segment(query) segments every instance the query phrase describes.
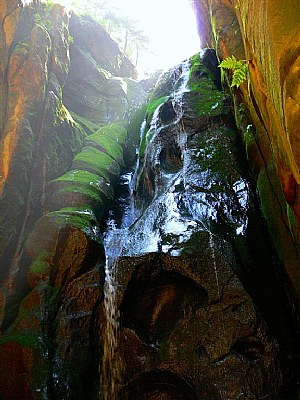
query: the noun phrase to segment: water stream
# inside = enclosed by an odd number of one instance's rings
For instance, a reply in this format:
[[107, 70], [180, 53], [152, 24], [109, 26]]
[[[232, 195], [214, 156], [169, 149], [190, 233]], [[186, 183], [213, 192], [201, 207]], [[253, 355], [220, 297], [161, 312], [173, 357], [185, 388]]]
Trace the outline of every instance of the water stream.
[[[179, 233], [187, 231], [187, 224], [182, 220], [172, 193], [178, 174], [165, 174], [161, 180], [165, 189], [156, 194], [156, 206], [151, 208], [157, 212], [145, 212], [143, 218], [139, 219], [140, 212], [135, 208], [132, 193], [132, 174], [127, 174], [123, 179], [127, 180], [130, 196], [130, 203], [125, 209], [119, 229], [114, 220], [110, 218], [104, 238], [104, 242], [106, 254], [104, 295], [104, 305], [106, 318], [103, 336], [103, 354], [100, 373], [101, 400], [117, 400], [122, 378], [122, 364], [117, 351], [118, 344], [119, 312], [117, 305], [117, 274], [118, 260], [121, 255], [130, 253], [137, 254], [160, 251], [167, 251], [167, 246], [161, 247], [161, 232], [155, 225], [161, 214], [162, 218], [167, 217], [164, 222], [165, 232]], [[182, 64], [181, 75], [176, 79], [182, 81], [178, 89], [172, 96], [172, 103], [177, 116], [174, 124], [178, 123], [178, 143], [182, 150], [184, 149], [186, 138], [182, 121], [183, 112], [181, 99], [187, 88], [189, 72], [189, 65], [187, 61]], [[159, 118], [159, 106], [155, 111], [149, 128], [157, 130], [162, 127]], [[132, 233], [130, 233], [130, 226], [138, 229], [131, 229]], [[140, 130], [145, 128], [144, 122]], [[136, 171], [139, 161], [137, 160]]]
[[[121, 256], [128, 234], [128, 229], [134, 217], [134, 212], [131, 204], [126, 209], [123, 215], [121, 227], [119, 229], [113, 218], [109, 219], [104, 237], [104, 242], [106, 255], [105, 272], [104, 297], [105, 323], [103, 334], [103, 353], [100, 374], [100, 386], [101, 390], [100, 395], [101, 400], [117, 400], [123, 373], [123, 366], [117, 350], [118, 344], [118, 336], [120, 315], [117, 303], [117, 270], [119, 257]], [[131, 174], [124, 177], [129, 187]]]
[[[100, 387], [102, 395], [101, 400], [117, 400], [120, 383], [122, 379], [122, 367], [117, 350], [118, 346], [119, 312], [117, 306], [117, 276], [118, 260], [121, 255], [138, 255], [153, 252], [163, 252], [176, 256], [180, 255], [181, 249], [194, 233], [200, 231], [210, 231], [204, 222], [211, 211], [205, 202], [189, 202], [181, 195], [190, 184], [186, 180], [186, 169], [190, 166], [191, 159], [187, 149], [187, 134], [184, 122], [184, 108], [183, 97], [189, 90], [187, 85], [190, 71], [188, 62], [184, 62], [180, 67], [180, 76], [174, 68], [174, 86], [178, 87], [171, 95], [168, 101], [172, 103], [175, 114], [173, 121], [162, 122], [159, 115], [159, 106], [154, 113], [150, 126], [150, 130], [156, 130], [148, 146], [149, 157], [159, 164], [161, 151], [159, 134], [161, 130], [171, 124], [173, 128], [175, 146], [180, 149], [181, 159], [181, 166], [173, 171], [165, 171], [161, 168], [157, 177], [154, 196], [151, 204], [143, 212], [135, 208], [132, 193], [132, 175], [128, 173], [126, 177], [131, 199], [130, 204], [125, 208], [122, 221], [119, 228], [113, 218], [109, 221], [107, 230], [104, 237], [106, 256], [104, 299], [106, 322], [103, 341], [104, 349], [101, 371]], [[215, 258], [213, 237], [210, 232], [209, 243], [213, 257], [213, 265], [218, 296], [220, 299], [220, 292], [217, 267]], [[140, 166], [138, 159], [136, 170], [133, 176], [137, 179], [137, 170]], [[154, 143], [152, 148], [150, 143]]]

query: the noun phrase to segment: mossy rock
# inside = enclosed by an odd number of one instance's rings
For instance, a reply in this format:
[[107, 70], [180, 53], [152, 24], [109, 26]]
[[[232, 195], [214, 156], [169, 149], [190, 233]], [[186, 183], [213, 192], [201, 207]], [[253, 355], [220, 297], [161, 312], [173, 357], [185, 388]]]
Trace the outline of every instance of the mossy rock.
[[168, 96], [161, 96], [163, 97], [155, 98], [151, 98], [148, 103], [146, 111], [146, 117], [149, 124], [151, 120], [156, 109], [162, 104], [170, 97]]
[[190, 68], [188, 84], [189, 92], [186, 97], [191, 107], [197, 116], [215, 116], [229, 111], [224, 106], [224, 94], [217, 89], [216, 82], [216, 78], [209, 68], [203, 65], [199, 52], [190, 58]]
[[1, 399], [29, 399], [44, 400], [44, 388], [47, 387], [47, 382], [50, 371], [50, 367], [47, 358], [47, 350], [42, 342], [41, 335], [24, 332], [25, 333], [19, 333], [2, 336], [0, 346], [0, 360], [2, 369], [0, 379], [1, 395]]
[[73, 183], [79, 185], [87, 185], [93, 189], [101, 191], [107, 198], [112, 199], [113, 197], [113, 191], [110, 185], [100, 176], [84, 170], [70, 170], [65, 174], [51, 182], [53, 185], [58, 184], [61, 182], [69, 183]]
[[47, 192], [46, 203], [47, 206], [50, 211], [54, 211], [64, 207], [81, 207], [88, 206], [93, 208], [99, 217], [99, 219], [103, 212], [103, 206], [113, 199], [113, 191], [111, 186], [103, 177], [83, 170], [72, 170], [59, 178], [50, 182]]
[[85, 207], [80, 208], [78, 207], [66, 207], [56, 211], [54, 211], [47, 214], [49, 219], [56, 225], [59, 227], [69, 226], [81, 230], [91, 239], [97, 242], [101, 241], [100, 237], [100, 233], [98, 229], [98, 224], [94, 212], [91, 208]]
[[89, 146], [85, 146], [79, 154], [74, 157], [72, 168], [84, 170], [97, 174], [101, 176], [109, 182], [111, 180], [115, 180], [120, 174], [120, 167], [118, 163], [105, 153], [93, 147]]
[[186, 95], [186, 99], [192, 109], [195, 113], [195, 115], [200, 117], [205, 116], [215, 116], [228, 113], [224, 105], [224, 95], [216, 89], [212, 81], [202, 79], [197, 85], [197, 87], [192, 90]]
[[29, 270], [31, 274], [36, 275], [40, 277], [47, 275], [48, 276], [50, 272], [54, 254], [53, 252], [49, 252], [44, 250], [39, 254], [36, 257], [31, 266]]
[[100, 135], [101, 134], [110, 138], [114, 140], [121, 145], [124, 145], [127, 138], [127, 131], [123, 125], [122, 123], [113, 123], [104, 126], [99, 129], [96, 133]]
[[70, 112], [71, 115], [75, 122], [77, 122], [88, 135], [95, 133], [100, 127], [99, 125], [94, 123], [95, 122], [90, 121], [79, 115], [74, 112]]
[[139, 150], [139, 156], [140, 160], [143, 158], [147, 147], [149, 143], [153, 137], [155, 133], [155, 129], [152, 129], [148, 130], [144, 130], [141, 140]]
[[124, 160], [123, 157], [123, 150], [121, 146], [113, 139], [108, 136], [103, 134], [104, 133], [96, 133], [94, 134], [89, 136], [85, 141], [85, 145], [94, 147], [101, 151], [106, 153], [107, 154], [116, 161], [117, 161], [120, 166], [125, 166]]
[[85, 187], [72, 186], [68, 186], [62, 188], [55, 193], [50, 200], [48, 209], [51, 211], [54, 211], [63, 207], [82, 207], [86, 206], [93, 207], [99, 218], [102, 216], [104, 203], [99, 193], [97, 193]]

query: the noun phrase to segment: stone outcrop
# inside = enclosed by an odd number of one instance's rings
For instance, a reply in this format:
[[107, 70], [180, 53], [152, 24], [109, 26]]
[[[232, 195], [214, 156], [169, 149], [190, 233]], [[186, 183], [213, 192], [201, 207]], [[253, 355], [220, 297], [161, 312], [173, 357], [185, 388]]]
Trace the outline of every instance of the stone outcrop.
[[234, 90], [236, 105], [236, 114], [247, 148], [247, 155], [256, 179], [262, 207], [272, 240], [290, 278], [291, 289], [298, 307], [300, 298], [299, 251], [299, 177], [298, 137], [300, 93], [299, 89], [300, 45], [299, 28], [300, 20], [299, 5], [297, 1], [291, 0], [284, 3], [273, 1], [259, 1], [195, 0], [194, 4], [197, 11], [199, 32], [203, 44], [215, 48], [220, 59], [233, 55], [240, 60], [245, 60], [249, 70], [249, 84], [243, 83], [238, 90]]

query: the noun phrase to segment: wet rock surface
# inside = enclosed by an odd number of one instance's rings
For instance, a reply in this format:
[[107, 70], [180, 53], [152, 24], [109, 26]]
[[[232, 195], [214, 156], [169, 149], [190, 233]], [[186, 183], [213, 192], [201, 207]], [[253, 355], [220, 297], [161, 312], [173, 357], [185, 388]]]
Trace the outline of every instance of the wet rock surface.
[[198, 246], [198, 253], [193, 256], [185, 256], [173, 257], [169, 255], [152, 254], [130, 259], [122, 258], [119, 263], [120, 275], [125, 276], [121, 282], [125, 287], [121, 301], [122, 328], [119, 333], [120, 352], [125, 364], [124, 389], [121, 398], [130, 399], [170, 399], [219, 399], [223, 398], [238, 399], [256, 399], [264, 397], [271, 399], [280, 399], [283, 382], [283, 374], [278, 343], [274, 340], [260, 314], [256, 309], [251, 299], [232, 270], [232, 264], [236, 262], [230, 252], [230, 248], [217, 239], [211, 245], [208, 232], [203, 234]]
[[[130, 210], [130, 201], [124, 198], [122, 206], [129, 220], [131, 211], [138, 217], [130, 229], [121, 230], [121, 257], [118, 264], [116, 302], [120, 312], [117, 353], [123, 364], [119, 399], [261, 399], [294, 400], [293, 360], [296, 328], [290, 306], [274, 271], [278, 273], [284, 285], [285, 278], [268, 242], [248, 175], [243, 163], [229, 101], [221, 91], [220, 77], [214, 52], [209, 49], [200, 58], [198, 54], [163, 75], [150, 98], [146, 113], [134, 183], [135, 210]], [[1, 43], [5, 45], [3, 62], [7, 108], [2, 116], [1, 153], [1, 193], [0, 218], [1, 268], [0, 315], [1, 319], [0, 356], [1, 364], [0, 399], [97, 399], [104, 396], [100, 375], [105, 352], [103, 347], [106, 322], [104, 295], [104, 275], [105, 253], [99, 228], [108, 209], [112, 204], [118, 177], [125, 164], [124, 156], [128, 130], [120, 120], [130, 103], [135, 109], [145, 94], [137, 83], [123, 76], [133, 74], [132, 66], [124, 58], [120, 66], [118, 48], [112, 42], [107, 48], [107, 34], [90, 18], [68, 17], [61, 7], [37, 5], [17, 9], [17, 2], [5, 2]]]
[[[97, 343], [99, 334], [95, 327], [102, 296], [103, 266], [104, 254], [99, 225], [113, 197], [113, 187], [124, 164], [123, 153], [128, 132], [123, 117], [130, 103], [135, 110], [146, 96], [143, 86], [130, 78], [136, 73], [126, 56], [120, 66], [121, 53], [117, 45], [96, 21], [69, 15], [62, 6], [37, 2], [25, 5], [20, 1], [2, 1], [0, 9], [1, 23], [0, 38], [1, 63], [0, 158], [0, 280], [0, 355], [3, 372], [0, 383], [0, 398], [7, 399], [85, 398], [94, 396], [98, 370], [96, 363], [98, 359]], [[78, 90], [85, 89], [79, 96], [79, 107], [76, 102]]]
[[123, 251], [117, 267], [118, 302], [121, 314], [117, 349], [124, 364], [120, 398], [127, 399], [271, 399], [295, 399], [295, 383], [290, 382], [293, 353], [296, 348], [295, 335], [296, 329], [287, 297], [274, 271], [280, 268], [269, 243], [247, 168], [243, 162], [243, 153], [228, 101], [216, 86], [218, 79], [213, 52], [207, 51], [202, 59], [198, 55], [169, 72], [158, 84], [150, 100], [145, 129], [141, 141], [139, 164], [135, 173], [134, 198], [139, 210], [139, 217], [124, 234]]

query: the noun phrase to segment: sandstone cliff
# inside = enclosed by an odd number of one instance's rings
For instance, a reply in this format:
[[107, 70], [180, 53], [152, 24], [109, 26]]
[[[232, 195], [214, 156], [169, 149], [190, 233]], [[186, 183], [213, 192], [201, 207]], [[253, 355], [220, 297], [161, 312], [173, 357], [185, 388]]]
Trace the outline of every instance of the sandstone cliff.
[[[218, 59], [233, 55], [249, 65], [249, 83], [231, 91], [221, 79], [215, 52], [211, 49], [194, 56], [163, 74], [139, 116], [134, 113], [147, 96], [141, 84], [134, 80], [135, 70], [102, 27], [90, 18], [67, 14], [61, 6], [35, 4], [24, 7], [21, 1], [1, 0], [1, 74], [0, 201], [0, 365], [0, 398], [5, 400], [38, 399], [113, 399], [110, 386], [117, 387], [119, 399], [233, 399], [294, 400], [298, 398], [299, 355], [297, 310], [300, 296], [298, 217], [299, 213], [297, 135], [299, 92], [299, 17], [296, 1], [288, 0], [283, 7], [276, 1], [195, 0], [202, 43], [216, 49]], [[118, 230], [104, 250], [101, 232], [107, 212], [113, 205], [120, 175], [135, 156], [140, 123], [143, 118], [137, 165], [133, 179], [136, 219], [129, 230]], [[104, 267], [109, 251], [118, 246], [120, 236], [126, 238], [126, 246], [121, 247], [115, 285], [115, 314], [120, 313], [120, 326], [111, 341], [117, 340], [119, 346], [108, 349], [105, 336], [107, 321], [117, 316], [106, 314], [104, 297]], [[117, 383], [110, 377], [103, 381], [107, 353], [122, 361]], [[126, 209], [129, 198], [121, 198], [117, 207]], [[249, 175], [246, 157], [253, 170]]]
[[[127, 136], [127, 126], [124, 122], [124, 115], [136, 108], [146, 95], [142, 87], [131, 78], [135, 76], [134, 67], [103, 28], [90, 18], [68, 15], [62, 6], [33, 4], [24, 7], [21, 1], [1, 1], [1, 99], [0, 116], [1, 126], [0, 149], [0, 263], [1, 267], [0, 314], [2, 333], [0, 341], [0, 357], [3, 372], [0, 379], [0, 397], [5, 399], [44, 398], [53, 391], [52, 373], [64, 374], [69, 381], [68, 370], [77, 371], [79, 365], [79, 376], [87, 375], [87, 382], [77, 383], [75, 371], [70, 386], [78, 385], [78, 397], [95, 389], [87, 370], [93, 362], [92, 349], [95, 338], [89, 337], [95, 304], [99, 302], [102, 268], [96, 263], [103, 262], [104, 256], [99, 229], [99, 223], [113, 197], [113, 188], [124, 165], [123, 153]], [[53, 372], [54, 349], [63, 353], [67, 335], [66, 327], [55, 323], [56, 316], [64, 311], [59, 311], [66, 298], [72, 299], [78, 290], [77, 302], [85, 316], [85, 328], [75, 340], [73, 329], [70, 333], [74, 349], [68, 348], [63, 372]]]
[[299, 237], [299, 185], [300, 181], [299, 170], [299, 142], [298, 137], [300, 110], [299, 70], [300, 66], [300, 38], [299, 34], [300, 18], [299, 1], [293, 0], [284, 2], [268, 0], [264, 1], [214, 0], [194, 0], [197, 13], [199, 33], [203, 44], [215, 48], [220, 59], [233, 55], [240, 60], [245, 60], [249, 69], [249, 83], [242, 84], [238, 90], [232, 90], [235, 98], [236, 116], [246, 145], [248, 158], [256, 179], [262, 207], [274, 245], [290, 279], [290, 290], [294, 294], [298, 308], [300, 299]]

